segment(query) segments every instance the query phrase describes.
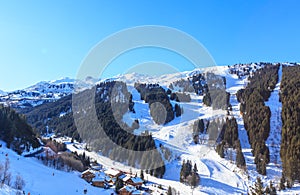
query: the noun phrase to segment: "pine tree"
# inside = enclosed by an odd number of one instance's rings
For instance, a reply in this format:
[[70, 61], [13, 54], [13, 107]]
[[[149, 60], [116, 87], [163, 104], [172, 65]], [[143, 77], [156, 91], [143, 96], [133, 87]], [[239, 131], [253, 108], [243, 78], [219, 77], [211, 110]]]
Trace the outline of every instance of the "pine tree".
[[117, 193], [124, 185], [122, 180], [118, 178], [117, 179], [115, 185], [115, 189]]
[[193, 173], [197, 173], [198, 171], [196, 163], [194, 164]]
[[284, 176], [283, 174], [280, 180], [280, 190], [285, 190], [286, 188], [285, 183], [286, 181]]
[[244, 167], [246, 164], [244, 156], [240, 148], [237, 148], [236, 161], [237, 166], [240, 167]]
[[268, 187], [270, 186], [266, 186], [265, 190], [265, 194], [269, 195], [271, 192], [270, 188]]
[[144, 179], [144, 173], [142, 169], [140, 173], [140, 177], [143, 181]]
[[167, 195], [172, 195], [172, 189], [170, 185], [168, 188], [168, 190]]
[[263, 184], [260, 177], [257, 177], [255, 184], [255, 187], [251, 189], [253, 190], [252, 193], [256, 195], [262, 195], [264, 194], [263, 185]]
[[194, 173], [193, 172], [191, 180], [191, 184], [192, 188], [194, 188], [199, 185], [198, 184], [197, 180], [198, 182], [197, 175], [198, 174]]
[[219, 155], [222, 159], [223, 158], [225, 157], [224, 150], [224, 142], [222, 142], [222, 143], [217, 145], [216, 150], [216, 151]]
[[276, 195], [277, 194], [276, 189], [273, 185], [273, 183], [274, 182], [270, 181], [269, 190], [270, 188], [270, 195]]

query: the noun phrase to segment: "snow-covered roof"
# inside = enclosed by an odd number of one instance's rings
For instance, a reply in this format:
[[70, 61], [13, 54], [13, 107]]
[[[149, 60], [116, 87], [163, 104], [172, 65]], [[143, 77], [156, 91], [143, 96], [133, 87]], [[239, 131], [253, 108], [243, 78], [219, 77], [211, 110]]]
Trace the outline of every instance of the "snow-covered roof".
[[129, 192], [133, 192], [137, 190], [136, 189], [134, 186], [129, 185], [125, 186], [119, 190], [123, 190], [124, 189]]
[[131, 177], [128, 175], [127, 175], [123, 178], [119, 178], [121, 179], [125, 182], [129, 180]]
[[132, 183], [143, 183], [143, 180], [140, 178], [138, 177], [134, 177], [130, 179], [134, 182]]
[[93, 179], [91, 180], [93, 181], [95, 181], [100, 182], [98, 181], [103, 182], [105, 181], [105, 179], [106, 175], [102, 172], [98, 172], [100, 173], [97, 173]]
[[112, 169], [109, 169], [105, 171], [105, 174], [113, 176], [118, 176], [116, 175], [120, 174], [120, 171]]
[[80, 174], [84, 174], [90, 172], [90, 173], [94, 173], [95, 175], [95, 171], [91, 170], [92, 169], [88, 169], [84, 171]]

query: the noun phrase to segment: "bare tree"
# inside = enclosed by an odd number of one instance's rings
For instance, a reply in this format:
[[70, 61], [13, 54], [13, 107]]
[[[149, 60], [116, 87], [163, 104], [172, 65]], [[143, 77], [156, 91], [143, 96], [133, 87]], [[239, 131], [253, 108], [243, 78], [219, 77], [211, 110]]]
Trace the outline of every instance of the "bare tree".
[[[4, 167], [1, 163], [0, 166], [0, 180], [2, 181], [3, 176], [4, 172]], [[0, 187], [2, 187], [2, 183], [1, 181]]]
[[23, 178], [19, 175], [17, 175], [14, 183], [14, 188], [20, 191], [24, 189], [22, 188], [24, 188], [26, 183], [25, 182]]
[[6, 158], [6, 159], [2, 173], [0, 173], [0, 175], [2, 175], [1, 179], [0, 177], [1, 181], [1, 185], [5, 184], [10, 185], [11, 183], [11, 173], [9, 171], [10, 166], [10, 162], [8, 158]]

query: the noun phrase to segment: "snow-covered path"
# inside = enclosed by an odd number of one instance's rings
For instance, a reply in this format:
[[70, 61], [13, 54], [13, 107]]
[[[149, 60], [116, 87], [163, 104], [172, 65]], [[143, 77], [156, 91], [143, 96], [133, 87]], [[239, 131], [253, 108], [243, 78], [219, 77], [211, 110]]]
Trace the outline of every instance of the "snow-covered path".
[[248, 179], [248, 184], [249, 186], [253, 185], [254, 182], [257, 176], [256, 167], [253, 155], [251, 151], [252, 150], [249, 141], [246, 129], [245, 129], [242, 115], [240, 113], [240, 104], [237, 99], [236, 95], [237, 91], [245, 87], [247, 83], [247, 78], [241, 80], [235, 75], [228, 75], [227, 80], [226, 86], [227, 90], [226, 91], [230, 93], [230, 103], [232, 106], [232, 110], [230, 114], [235, 117], [236, 120], [238, 124], [238, 132], [241, 145], [243, 154], [244, 154], [245, 159], [249, 178]]
[[269, 99], [265, 104], [269, 107], [271, 112], [270, 127], [270, 133], [268, 139], [266, 140], [266, 144], [269, 148], [270, 152], [270, 162], [267, 167], [267, 175], [273, 179], [275, 179], [271, 177], [281, 177], [282, 168], [281, 165], [280, 153], [281, 133], [281, 128], [282, 124], [281, 117], [282, 104], [279, 100], [280, 92], [280, 87], [282, 75], [282, 65], [281, 65], [278, 72], [279, 79], [277, 84]]

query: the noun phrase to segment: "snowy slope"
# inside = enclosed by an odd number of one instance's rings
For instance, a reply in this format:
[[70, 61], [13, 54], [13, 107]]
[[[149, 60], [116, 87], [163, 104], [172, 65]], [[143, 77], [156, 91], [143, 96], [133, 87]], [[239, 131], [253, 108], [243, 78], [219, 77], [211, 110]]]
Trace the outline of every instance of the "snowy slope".
[[[31, 86], [24, 89], [5, 93], [0, 91], [0, 102], [15, 108], [24, 108], [33, 107], [42, 104], [46, 102], [50, 102], [55, 101], [65, 96], [72, 94], [74, 90], [77, 85], [77, 80], [66, 77], [57, 80], [49, 81], [43, 81]], [[98, 80], [91, 77], [87, 77], [85, 81], [80, 82], [80, 86], [85, 88], [90, 86], [91, 84], [95, 84]]]
[[7, 94], [7, 93], [1, 90], [0, 91], [0, 96], [8, 95]]
[[268, 166], [267, 167], [267, 175], [274, 178], [271, 179], [277, 179], [281, 177], [282, 169], [281, 161], [280, 156], [281, 133], [282, 124], [281, 117], [282, 104], [279, 100], [280, 92], [280, 87], [282, 75], [282, 66], [280, 66], [278, 74], [279, 78], [279, 80], [276, 86], [269, 99], [265, 104], [269, 107], [271, 111], [270, 128], [270, 135], [266, 141], [266, 145], [269, 147], [270, 155], [270, 162]]
[[[271, 179], [277, 184], [281, 175], [281, 165], [279, 153], [281, 126], [281, 104], [278, 100], [279, 96], [280, 79], [266, 104], [271, 110], [271, 129], [270, 136], [266, 143], [270, 150], [271, 158], [271, 162], [267, 167], [267, 176], [262, 176], [257, 174], [248, 138], [239, 109], [239, 103], [236, 97], [236, 92], [247, 85], [247, 77], [256, 70], [261, 68], [265, 65], [258, 63], [254, 63], [246, 65], [236, 65], [234, 69], [226, 66], [220, 66], [154, 77], [135, 73], [120, 75], [108, 80], [118, 80], [126, 82], [128, 87], [128, 91], [132, 93], [133, 97], [135, 113], [129, 112], [123, 116], [123, 120], [130, 125], [134, 119], [139, 119], [140, 128], [134, 131], [135, 134], [140, 134], [147, 128], [152, 134], [157, 146], [161, 144], [172, 151], [172, 157], [170, 161], [166, 161], [166, 172], [163, 178], [159, 179], [146, 174], [146, 178], [150, 183], [149, 189], [155, 190], [153, 194], [161, 194], [163, 191], [153, 187], [151, 184], [161, 184], [165, 190], [170, 185], [182, 194], [246, 194], [255, 181], [257, 176], [261, 176], [265, 184]], [[134, 87], [134, 82], [151, 83], [157, 83], [164, 88], [168, 88], [169, 84], [175, 81], [186, 78], [196, 73], [203, 73], [211, 71], [217, 74], [226, 77], [226, 91], [230, 93], [230, 101], [232, 108], [230, 115], [235, 117], [237, 121], [242, 150], [246, 160], [247, 168], [246, 172], [236, 166], [234, 160], [232, 161], [227, 158], [223, 159], [216, 153], [213, 145], [207, 143], [195, 145], [192, 138], [192, 126], [195, 120], [200, 118], [207, 119], [212, 119], [218, 117], [225, 117], [227, 113], [223, 110], [212, 110], [212, 108], [204, 106], [202, 102], [203, 97], [190, 92], [191, 102], [183, 103], [179, 104], [183, 108], [184, 112], [182, 116], [177, 118], [165, 125], [156, 125], [150, 116], [149, 105], [140, 99], [140, 95]], [[34, 159], [25, 159], [21, 157], [24, 163], [23, 167], [20, 160], [15, 160], [19, 157], [14, 153], [4, 148], [0, 148], [0, 162], [4, 161], [3, 154], [1, 157], [1, 152], [8, 153], [15, 173], [20, 173], [28, 183], [25, 188], [26, 192], [45, 194], [60, 194], [58, 190], [52, 191], [51, 186], [47, 185], [42, 182], [47, 180], [52, 185], [57, 185], [57, 189], [63, 190], [64, 194], [76, 194], [78, 189], [78, 194], [82, 194], [84, 188], [88, 188], [88, 194], [105, 194], [109, 192], [97, 188], [93, 188], [84, 181], [79, 178], [78, 173], [67, 173], [55, 170], [44, 166], [38, 161]], [[139, 170], [111, 160], [98, 153], [84, 150], [85, 146], [79, 143], [72, 144], [70, 139], [64, 139], [58, 138], [57, 141], [65, 142], [69, 151], [75, 151], [80, 154], [84, 152], [93, 159], [107, 168], [116, 168], [128, 172], [139, 173]], [[193, 189], [186, 185], [179, 182], [180, 169], [183, 160], [191, 160], [193, 165], [196, 162], [201, 180], [200, 184], [197, 188]], [[69, 79], [63, 79], [58, 81], [42, 82], [25, 90], [30, 91], [39, 91], [46, 86], [51, 85], [55, 86], [63, 84], [67, 85], [75, 81]], [[293, 194], [300, 193], [300, 186], [298, 185], [291, 190], [287, 190], [280, 193], [287, 194]], [[72, 93], [71, 87], [58, 89], [53, 93]], [[0, 193], [7, 194], [10, 189], [6, 187]], [[281, 80], [281, 67], [278, 75]], [[232, 70], [238, 72], [238, 74], [232, 74]], [[36, 170], [33, 174], [30, 170]], [[172, 105], [177, 102], [171, 101]], [[250, 72], [242, 72], [245, 70]], [[37, 180], [33, 178], [41, 178]], [[43, 193], [45, 191], [50, 193]]]
[[[83, 190], [86, 189], [88, 190], [88, 194], [102, 194], [104, 195], [113, 193], [113, 190], [104, 190], [100, 188], [93, 187], [84, 180], [80, 178], [80, 174], [76, 172], [72, 172], [70, 173], [56, 170], [45, 166], [41, 162], [34, 158], [26, 158], [18, 155], [5, 147], [4, 148], [4, 143], [0, 141], [3, 146], [0, 149], [0, 163], [4, 163], [6, 155], [10, 162], [10, 170], [13, 177], [12, 184], [16, 175], [20, 174], [26, 183], [24, 190], [26, 194], [29, 192], [33, 195], [39, 195], [37, 194], [46, 195], [68, 194], [72, 195], [83, 194]], [[15, 190], [6, 186], [4, 188], [0, 188], [0, 194], [7, 195], [14, 194]]]

